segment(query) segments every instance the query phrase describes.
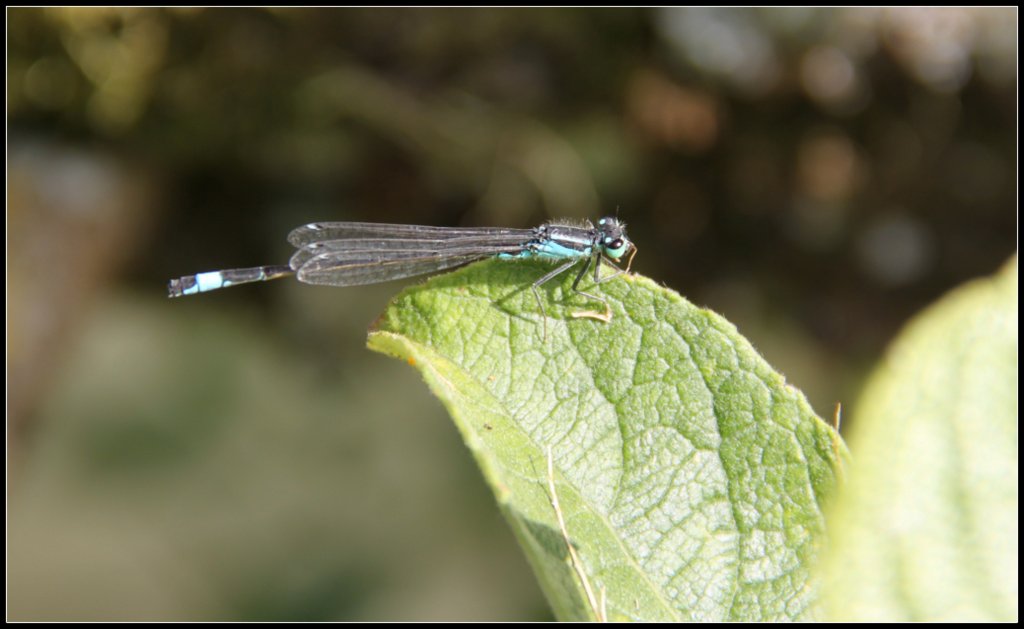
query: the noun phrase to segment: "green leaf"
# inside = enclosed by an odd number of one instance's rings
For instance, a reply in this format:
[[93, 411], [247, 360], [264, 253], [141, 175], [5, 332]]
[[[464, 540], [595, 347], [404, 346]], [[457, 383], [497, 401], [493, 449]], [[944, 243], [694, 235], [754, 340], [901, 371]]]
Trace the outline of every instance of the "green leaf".
[[850, 444], [855, 454], [848, 484], [830, 519], [834, 543], [824, 567], [827, 575], [827, 607], [831, 618], [841, 621], [1016, 621], [1018, 616], [1017, 311], [1017, 263], [1015, 257], [996, 278], [974, 281], [948, 295], [909, 324], [870, 379], [857, 408]]
[[[606, 297], [615, 315], [610, 323], [571, 315], [602, 306], [571, 291], [572, 273], [541, 288], [548, 317], [546, 334], [530, 284], [552, 267], [541, 262], [492, 260], [435, 278], [398, 295], [370, 337], [370, 348], [403, 358], [421, 370], [429, 386], [448, 408], [527, 555], [559, 619], [652, 620], [769, 620], [810, 618], [816, 597], [810, 569], [824, 535], [823, 504], [835, 486], [834, 466], [846, 450], [832, 429], [814, 415], [803, 395], [785, 383], [726, 320], [639, 276], [619, 277], [595, 287], [587, 280], [580, 288]], [[554, 466], [549, 479], [548, 451]]]

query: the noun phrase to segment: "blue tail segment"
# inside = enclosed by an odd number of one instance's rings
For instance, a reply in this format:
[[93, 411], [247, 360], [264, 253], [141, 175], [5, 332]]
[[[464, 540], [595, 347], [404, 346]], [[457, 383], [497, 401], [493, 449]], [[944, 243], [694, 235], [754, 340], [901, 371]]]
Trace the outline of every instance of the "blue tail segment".
[[262, 266], [249, 268], [225, 270], [201, 273], [170, 280], [168, 284], [168, 297], [177, 297], [196, 294], [245, 283], [266, 281], [294, 274], [289, 266]]

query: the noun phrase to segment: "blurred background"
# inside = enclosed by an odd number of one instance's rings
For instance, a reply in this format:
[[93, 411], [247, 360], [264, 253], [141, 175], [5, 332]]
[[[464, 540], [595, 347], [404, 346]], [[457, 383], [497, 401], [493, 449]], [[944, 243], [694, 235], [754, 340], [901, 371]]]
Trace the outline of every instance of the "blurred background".
[[541, 620], [551, 614], [459, 435], [412, 368], [364, 349], [366, 329], [403, 283], [348, 289], [310, 287], [289, 279], [169, 302], [166, 280], [199, 271], [285, 262], [289, 229], [312, 220], [358, 220], [450, 225], [531, 227], [552, 218], [620, 215], [640, 249], [633, 269], [726, 316], [829, 419], [840, 401], [848, 418], [864, 377], [904, 322], [951, 287], [998, 269], [1017, 248], [1017, 9], [535, 9], [527, 10], [7, 9], [7, 394], [8, 618], [22, 620]]

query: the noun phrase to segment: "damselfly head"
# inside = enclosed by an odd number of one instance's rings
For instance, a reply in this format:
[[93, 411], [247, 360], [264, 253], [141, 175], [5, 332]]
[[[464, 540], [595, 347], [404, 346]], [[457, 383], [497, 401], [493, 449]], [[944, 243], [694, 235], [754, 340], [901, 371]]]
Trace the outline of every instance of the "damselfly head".
[[614, 260], [618, 260], [630, 250], [633, 246], [625, 232], [625, 224], [621, 223], [616, 217], [603, 217], [598, 222], [599, 245], [602, 249], [605, 255]]

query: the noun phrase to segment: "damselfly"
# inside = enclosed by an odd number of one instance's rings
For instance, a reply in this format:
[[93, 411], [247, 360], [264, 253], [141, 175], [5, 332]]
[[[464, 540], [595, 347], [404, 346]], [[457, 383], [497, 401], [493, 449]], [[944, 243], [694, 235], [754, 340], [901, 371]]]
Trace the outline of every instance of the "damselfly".
[[[294, 274], [304, 283], [337, 286], [365, 285], [431, 273], [486, 258], [516, 259], [539, 258], [557, 262], [558, 266], [535, 281], [531, 287], [544, 319], [544, 333], [546, 338], [546, 314], [538, 288], [577, 264], [583, 264], [571, 286], [574, 292], [604, 304], [605, 312], [579, 312], [572, 315], [610, 321], [611, 309], [606, 299], [580, 290], [578, 285], [592, 266], [595, 285], [629, 271], [637, 249], [627, 237], [624, 225], [615, 218], [606, 217], [599, 220], [596, 227], [587, 220], [582, 226], [553, 221], [532, 229], [494, 228], [458, 228], [352, 222], [312, 223], [293, 230], [287, 238], [297, 249], [286, 266], [266, 266], [206, 272], [170, 280], [168, 287], [169, 297], [176, 297], [200, 293], [245, 283], [270, 280]], [[600, 277], [602, 261], [617, 270], [612, 274]], [[629, 253], [625, 271], [615, 266]]]

